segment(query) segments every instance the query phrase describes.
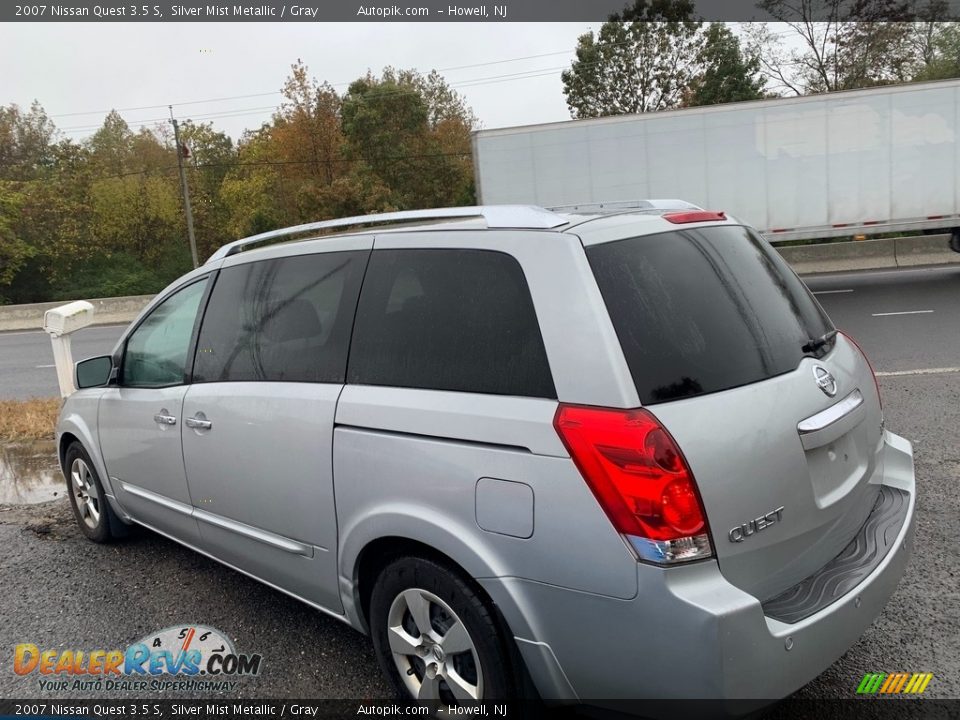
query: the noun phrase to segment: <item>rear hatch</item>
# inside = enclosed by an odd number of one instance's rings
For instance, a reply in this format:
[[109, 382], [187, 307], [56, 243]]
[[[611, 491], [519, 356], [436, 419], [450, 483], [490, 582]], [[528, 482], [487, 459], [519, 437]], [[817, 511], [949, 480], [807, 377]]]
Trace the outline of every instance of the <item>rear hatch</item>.
[[586, 250], [641, 400], [673, 436], [685, 456], [699, 488], [720, 569], [730, 582], [764, 601], [822, 568], [850, 542], [877, 502], [882, 442], [882, 415], [872, 370], [854, 343], [836, 331], [816, 300], [775, 250], [749, 228], [731, 224], [711, 224], [595, 245]]

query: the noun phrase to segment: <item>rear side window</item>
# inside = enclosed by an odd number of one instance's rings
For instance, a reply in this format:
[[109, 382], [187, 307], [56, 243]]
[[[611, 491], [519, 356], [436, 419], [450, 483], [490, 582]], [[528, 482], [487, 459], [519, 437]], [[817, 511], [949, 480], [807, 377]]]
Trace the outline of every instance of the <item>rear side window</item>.
[[587, 254], [643, 405], [715, 392], [759, 381], [796, 369], [804, 353], [801, 346], [833, 329], [813, 297], [776, 251], [749, 228], [730, 225], [682, 230], [587, 247]]
[[225, 268], [218, 276], [204, 316], [198, 340], [193, 382], [241, 381], [343, 382], [351, 328], [367, 251], [305, 255], [256, 262]]
[[506, 254], [492, 251], [443, 249], [375, 250], [370, 259], [357, 312], [348, 373], [349, 383], [550, 398], [556, 395], [536, 315], [525, 277], [517, 260]]

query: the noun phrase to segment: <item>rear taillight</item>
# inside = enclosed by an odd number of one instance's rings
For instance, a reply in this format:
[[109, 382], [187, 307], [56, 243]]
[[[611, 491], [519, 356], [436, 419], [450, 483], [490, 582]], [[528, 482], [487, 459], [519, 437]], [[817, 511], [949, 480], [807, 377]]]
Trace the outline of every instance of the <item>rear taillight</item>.
[[869, 358], [858, 343], [851, 336], [844, 332], [839, 332], [843, 336], [855, 346], [867, 363], [874, 380], [876, 390], [881, 409], [882, 409], [882, 397], [880, 393], [879, 384], [875, 371]]
[[677, 444], [651, 413], [643, 409], [624, 410], [560, 404], [554, 420], [555, 428], [579, 470], [617, 531], [626, 536], [642, 559], [659, 563], [672, 563], [712, 556], [712, 550], [706, 518], [693, 475]]

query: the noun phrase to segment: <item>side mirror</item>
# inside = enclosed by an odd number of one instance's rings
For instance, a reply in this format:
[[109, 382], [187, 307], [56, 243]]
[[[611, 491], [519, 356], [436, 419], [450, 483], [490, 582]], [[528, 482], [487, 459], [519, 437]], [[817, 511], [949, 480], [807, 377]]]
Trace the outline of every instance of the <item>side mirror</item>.
[[81, 361], [76, 364], [76, 389], [105, 386], [109, 383], [113, 376], [114, 363], [111, 356], [99, 356]]

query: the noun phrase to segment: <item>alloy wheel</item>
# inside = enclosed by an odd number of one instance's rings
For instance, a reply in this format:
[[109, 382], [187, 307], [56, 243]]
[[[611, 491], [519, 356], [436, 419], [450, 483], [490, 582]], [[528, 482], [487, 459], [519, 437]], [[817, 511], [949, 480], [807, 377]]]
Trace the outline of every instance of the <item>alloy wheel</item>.
[[73, 461], [70, 474], [71, 480], [71, 490], [74, 497], [77, 510], [82, 520], [89, 528], [94, 529], [98, 526], [101, 512], [99, 491], [92, 473], [86, 462], [82, 458], [78, 458]]
[[401, 592], [393, 601], [389, 610], [387, 633], [392, 656], [401, 677], [411, 696], [422, 701], [439, 701], [443, 705], [454, 705], [461, 701], [470, 702], [483, 698], [483, 675], [475, 644], [463, 622], [447, 603], [428, 591], [416, 587]]

